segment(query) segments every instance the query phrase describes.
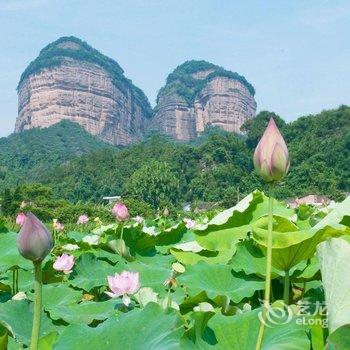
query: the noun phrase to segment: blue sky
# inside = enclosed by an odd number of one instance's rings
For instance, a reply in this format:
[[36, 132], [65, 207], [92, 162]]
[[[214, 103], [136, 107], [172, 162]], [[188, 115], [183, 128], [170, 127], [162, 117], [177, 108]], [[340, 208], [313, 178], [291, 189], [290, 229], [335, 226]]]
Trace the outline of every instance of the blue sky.
[[17, 110], [17, 97], [15, 89], [21, 73], [45, 45], [61, 36], [76, 35], [103, 53], [117, 60], [134, 83], [144, 90], [153, 105], [158, 90], [164, 83], [166, 77], [176, 66], [189, 59], [204, 59], [244, 75], [255, 86], [258, 110], [272, 110], [289, 121], [301, 116], [350, 103], [350, 1], [289, 1], [175, 0], [114, 1], [110, 0], [0, 0], [0, 136], [6, 136], [13, 131]]

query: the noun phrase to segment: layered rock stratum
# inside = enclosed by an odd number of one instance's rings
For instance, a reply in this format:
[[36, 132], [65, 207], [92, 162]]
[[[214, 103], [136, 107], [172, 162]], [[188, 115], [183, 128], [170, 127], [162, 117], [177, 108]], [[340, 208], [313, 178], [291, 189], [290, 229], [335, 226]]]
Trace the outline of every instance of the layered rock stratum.
[[170, 135], [176, 139], [187, 141], [195, 138], [202, 133], [207, 125], [217, 126], [227, 131], [238, 133], [242, 133], [241, 126], [245, 121], [254, 117], [256, 110], [256, 103], [254, 97], [255, 91], [252, 85], [242, 76], [205, 61], [187, 61], [175, 69], [168, 77], [165, 86], [159, 91], [154, 115], [150, 127]]
[[109, 143], [116, 145], [126, 145], [141, 139], [144, 131], [152, 112], [149, 102], [143, 92], [124, 76], [123, 71], [117, 62], [103, 55], [78, 38], [72, 37], [63, 37], [45, 47], [23, 73], [18, 86], [18, 115], [15, 128], [16, 132], [33, 128], [45, 128], [57, 123], [64, 119], [68, 119], [81, 125], [90, 133]]
[[145, 133], [153, 130], [167, 134], [178, 140], [188, 141], [194, 139], [203, 132], [208, 125], [217, 126], [227, 131], [241, 133], [241, 126], [245, 121], [254, 117], [256, 112], [255, 91], [252, 85], [242, 76], [205, 61], [188, 61], [178, 67], [168, 76], [165, 86], [160, 89], [157, 99], [157, 104], [153, 111], [145, 94], [128, 79], [124, 76], [124, 72], [117, 62], [99, 52], [80, 39], [73, 37], [62, 37], [44, 48], [36, 59], [30, 63], [22, 75], [18, 87], [18, 115], [14, 132], [20, 132], [28, 129], [49, 127], [65, 119], [78, 123], [88, 132], [113, 145], [127, 145], [142, 139]]

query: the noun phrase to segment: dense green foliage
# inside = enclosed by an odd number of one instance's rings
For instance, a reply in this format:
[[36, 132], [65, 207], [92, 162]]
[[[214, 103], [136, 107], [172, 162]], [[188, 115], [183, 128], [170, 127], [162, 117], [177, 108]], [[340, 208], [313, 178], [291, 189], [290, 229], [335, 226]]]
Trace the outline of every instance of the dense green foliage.
[[13, 134], [6, 138], [0, 138], [0, 188], [14, 186], [18, 183], [27, 182], [36, 182], [40, 176], [57, 166], [65, 163], [76, 157], [95, 150], [113, 148], [87, 133], [82, 127], [75, 123], [68, 121], [63, 121], [47, 129], [33, 129], [17, 134]]
[[211, 127], [200, 137], [192, 143], [184, 143], [176, 142], [163, 135], [152, 135], [141, 143], [120, 149], [106, 145], [92, 137], [81, 128], [71, 123], [64, 122], [44, 130], [31, 130], [5, 138], [0, 140], [1, 182], [2, 193], [5, 188], [11, 187], [13, 192], [17, 183], [40, 182], [53, 189], [53, 198], [59, 200], [63, 199], [73, 202], [83, 201], [100, 203], [103, 196], [121, 195], [132, 203], [132, 207], [141, 207], [143, 213], [149, 213], [153, 210], [169, 207], [178, 208], [186, 202], [192, 202], [194, 207], [231, 206], [244, 195], [257, 188], [265, 189], [264, 185], [253, 169], [252, 154], [270, 116], [275, 118], [287, 142], [290, 151], [291, 161], [290, 172], [278, 189], [276, 194], [280, 199], [311, 194], [321, 194], [337, 200], [343, 199], [350, 190], [350, 164], [349, 160], [350, 144], [350, 107], [343, 106], [336, 110], [325, 111], [319, 114], [300, 118], [294, 122], [287, 124], [281, 118], [270, 112], [262, 112], [254, 119], [245, 124], [246, 136], [242, 137]]
[[[261, 300], [265, 288], [267, 231], [268, 198], [259, 191], [253, 191], [236, 206], [221, 212], [213, 218], [197, 215], [191, 229], [182, 218], [175, 221], [164, 216], [138, 221], [131, 219], [122, 223], [116, 222], [96, 227], [80, 226], [76, 232], [66, 229], [54, 233], [54, 247], [42, 263], [42, 316], [39, 349], [130, 350], [146, 349], [159, 350], [199, 349], [214, 350], [254, 350], [261, 318]], [[274, 212], [272, 258], [272, 300], [268, 312], [262, 350], [276, 350], [347, 349], [350, 341], [350, 277], [347, 263], [350, 252], [349, 227], [350, 201], [349, 197], [326, 211], [302, 207], [295, 209], [287, 208], [285, 204], [274, 200]], [[33, 263], [20, 255], [17, 248], [18, 234], [0, 226], [0, 272], [1, 284], [0, 297], [1, 349], [14, 349], [27, 348], [30, 342], [33, 313], [33, 301], [37, 301], [33, 292]], [[72, 263], [56, 264], [68, 258]], [[32, 232], [25, 238], [31, 240]]]
[[[73, 203], [67, 200], [54, 197], [52, 188], [39, 184], [34, 183], [32, 184], [26, 184], [18, 186], [13, 190], [5, 189], [2, 195], [1, 208], [4, 216], [13, 218], [17, 215], [19, 211], [30, 211], [41, 218], [44, 222], [51, 222], [55, 219], [65, 223], [76, 223], [77, 219], [80, 215], [85, 214], [91, 217], [97, 217], [105, 221], [112, 221], [113, 219], [110, 208], [90, 202], [84, 202], [80, 201]], [[135, 205], [130, 206], [133, 209]], [[153, 214], [150, 210], [149, 214]]]
[[[176, 68], [167, 78], [165, 86], [161, 88], [158, 94], [157, 100], [157, 104], [160, 96], [164, 94], [174, 93], [182, 97], [189, 104], [193, 103], [196, 96], [205, 86], [211, 80], [218, 76], [231, 78], [239, 81], [244, 84], [253, 96], [255, 93], [255, 89], [244, 77], [235, 72], [228, 71], [221, 67], [202, 60], [201, 61], [191, 60], [192, 61], [187, 61]], [[209, 70], [213, 71], [203, 79], [195, 79], [192, 75], [201, 71], [205, 71]]]
[[[33, 61], [28, 66], [21, 76], [18, 86], [18, 88], [29, 75], [37, 73], [46, 68], [51, 68], [55, 66], [59, 66], [65, 58], [70, 58], [82, 61], [93, 63], [98, 65], [105, 69], [110, 75], [113, 82], [124, 94], [127, 94], [129, 89], [133, 95], [138, 101], [143, 108], [146, 115], [151, 116], [151, 107], [147, 98], [141, 89], [132, 84], [132, 81], [128, 79], [124, 76], [124, 71], [116, 61], [102, 54], [97, 50], [93, 48], [85, 42], [75, 37], [72, 36], [68, 37], [62, 37], [51, 43], [41, 50], [39, 56]], [[73, 48], [69, 47], [62, 47], [59, 45], [67, 42], [77, 44], [77, 46]]]

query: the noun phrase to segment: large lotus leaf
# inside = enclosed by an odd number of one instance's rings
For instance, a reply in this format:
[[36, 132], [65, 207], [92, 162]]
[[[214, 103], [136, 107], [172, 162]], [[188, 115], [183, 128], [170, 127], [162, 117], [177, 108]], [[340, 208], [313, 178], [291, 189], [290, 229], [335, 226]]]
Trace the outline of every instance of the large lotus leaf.
[[[274, 216], [272, 251], [272, 263], [275, 268], [286, 271], [289, 270], [303, 260], [309, 259], [313, 256], [316, 250], [316, 246], [321, 242], [331, 237], [335, 237], [344, 234], [345, 230], [344, 226], [334, 228], [325, 224], [329, 221], [324, 219], [324, 227], [321, 222], [312, 228], [304, 230], [298, 230], [298, 227], [287, 219], [279, 216]], [[253, 226], [253, 239], [265, 249], [267, 245], [267, 240], [268, 232], [267, 228], [268, 224], [268, 217], [262, 217]]]
[[4, 233], [0, 234], [0, 271], [4, 272], [12, 267], [17, 266], [24, 269], [28, 270], [33, 268], [33, 264], [28, 260], [23, 258], [20, 254], [17, 247], [17, 234], [12, 232], [7, 232], [9, 233]]
[[99, 287], [107, 284], [107, 275], [114, 275], [118, 270], [118, 264], [115, 266], [110, 265], [108, 262], [97, 259], [92, 253], [88, 253], [80, 256], [75, 265], [74, 270], [70, 279], [69, 278], [69, 283], [74, 286], [88, 291], [95, 287]]
[[164, 284], [165, 280], [171, 277], [172, 269], [170, 264], [167, 266], [162, 265], [162, 259], [160, 259], [159, 265], [157, 262], [158, 257], [153, 257], [154, 260], [153, 263], [135, 262], [128, 264], [127, 270], [131, 271], [135, 271], [139, 272], [140, 276], [140, 282], [142, 287], [150, 287], [156, 292], [160, 294], [165, 294], [165, 288]]
[[190, 315], [191, 319], [190, 325], [192, 326], [182, 339], [181, 344], [182, 349], [190, 350], [195, 349], [208, 350], [212, 349], [212, 345], [216, 343], [216, 340], [213, 331], [207, 327], [208, 320], [216, 313], [209, 311], [211, 312], [200, 312], [196, 311]]
[[199, 262], [198, 264], [187, 266], [185, 273], [178, 278], [181, 285], [182, 284], [190, 296], [193, 297], [204, 291], [208, 297], [212, 299], [218, 296], [226, 296], [233, 300], [236, 303], [240, 302], [243, 298], [252, 296], [256, 290], [262, 290], [264, 287], [264, 281], [233, 272], [231, 266], [225, 265], [211, 265], [204, 262]]
[[[237, 242], [241, 239], [245, 238], [248, 232], [252, 231], [252, 224], [260, 217], [267, 214], [268, 210], [268, 199], [263, 193], [256, 191], [247, 196], [235, 206], [220, 213], [216, 216], [204, 227], [196, 231], [195, 230], [196, 239], [200, 245], [206, 249], [216, 251], [230, 249]], [[275, 213], [287, 217], [293, 215], [294, 211], [286, 208], [282, 203], [276, 202], [275, 205]]]
[[79, 349], [90, 350], [128, 350], [141, 349], [166, 350], [179, 349], [180, 339], [184, 331], [179, 313], [173, 309], [164, 311], [161, 307], [154, 303], [148, 303], [144, 310], [135, 309], [118, 317], [114, 315], [103, 323], [94, 328], [83, 325], [71, 325], [66, 328], [59, 338], [53, 350]]
[[[13, 335], [19, 342], [26, 344], [30, 342], [31, 333], [32, 329], [33, 309], [33, 304], [27, 300], [13, 301], [12, 300], [5, 303], [0, 303], [0, 323], [4, 325]], [[47, 317], [45, 313], [42, 313], [42, 316], [40, 332], [41, 336], [44, 336], [57, 329], [57, 327], [52, 324], [51, 320]]]
[[186, 227], [184, 222], [181, 222], [176, 225], [164, 230], [160, 234], [156, 236], [156, 245], [159, 246], [167, 246], [176, 244], [180, 242], [187, 231]]
[[335, 206], [331, 212], [322, 219], [319, 223], [314, 226], [315, 229], [320, 229], [326, 227], [324, 226], [329, 226], [342, 229], [344, 227], [342, 226], [347, 226], [348, 221], [349, 222], [346, 218], [350, 215], [350, 196], [348, 196], [345, 200], [335, 205]]
[[350, 324], [350, 277], [349, 270], [350, 248], [350, 243], [340, 238], [334, 238], [320, 244], [317, 249], [317, 256], [319, 260], [325, 294], [325, 298], [327, 305], [327, 309], [330, 334], [338, 328], [346, 324]]
[[[58, 306], [69, 305], [74, 304], [82, 298], [82, 292], [78, 290], [71, 289], [67, 284], [60, 283], [62, 284], [53, 284], [43, 285], [42, 302], [43, 305], [46, 310]], [[29, 294], [28, 297], [29, 299], [33, 300], [34, 296], [33, 294]]]
[[131, 255], [139, 254], [140, 255], [154, 255], [156, 251], [155, 250], [155, 245], [157, 240], [156, 236], [150, 235], [144, 232], [138, 227], [131, 226], [129, 227], [124, 227], [123, 238], [127, 246], [130, 250]]
[[[258, 314], [261, 309], [257, 309], [253, 311], [234, 316], [225, 316], [218, 314], [209, 320], [208, 325], [214, 332], [218, 343], [213, 347], [216, 349], [229, 350], [250, 350], [255, 349], [260, 323]], [[265, 332], [262, 346], [262, 350], [310, 350], [310, 343], [305, 328], [297, 323], [293, 317], [289, 322], [281, 318], [281, 322], [269, 327], [265, 327]]]
[[73, 324], [82, 324], [80, 323], [89, 324], [96, 320], [104, 320], [109, 317], [116, 313], [115, 306], [121, 303], [121, 299], [111, 299], [103, 302], [98, 302], [88, 301], [77, 304], [71, 305], [65, 305], [51, 306], [48, 308], [51, 318], [55, 320], [62, 319], [68, 323]]
[[[19, 291], [27, 292], [31, 290], [33, 287], [33, 271], [19, 269], [18, 272], [18, 287]], [[12, 270], [8, 270], [2, 277], [2, 281], [1, 282], [8, 285], [12, 288], [13, 278], [13, 272]]]
[[209, 264], [215, 264], [219, 263], [226, 264], [232, 257], [235, 251], [235, 247], [224, 251], [216, 251], [218, 252], [204, 250], [196, 253], [189, 251], [183, 251], [179, 249], [173, 248], [170, 251], [173, 256], [181, 263], [187, 265], [192, 265], [198, 263], [199, 261], [203, 261]]
[[[236, 245], [236, 252], [231, 261], [230, 265], [234, 271], [239, 272], [243, 271], [246, 275], [254, 274], [263, 277], [266, 275], [266, 258], [264, 254], [258, 245], [252, 240], [246, 240], [243, 242], [241, 242]], [[274, 268], [272, 270], [272, 277], [274, 278], [285, 274], [280, 271]]]
[[342, 326], [335, 331], [328, 337], [326, 346], [326, 350], [345, 350], [350, 349], [350, 324]]

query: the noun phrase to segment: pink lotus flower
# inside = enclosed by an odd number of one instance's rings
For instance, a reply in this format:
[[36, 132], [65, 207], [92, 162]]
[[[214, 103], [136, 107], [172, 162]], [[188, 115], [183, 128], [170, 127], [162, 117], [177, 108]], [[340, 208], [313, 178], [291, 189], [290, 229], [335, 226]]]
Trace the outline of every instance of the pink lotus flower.
[[17, 242], [19, 251], [22, 256], [27, 259], [34, 261], [42, 261], [47, 255], [53, 247], [53, 242], [51, 233], [47, 229], [37, 217], [30, 212], [29, 212], [25, 221], [19, 233]]
[[63, 274], [68, 274], [72, 272], [72, 269], [74, 265], [74, 257], [70, 255], [66, 254], [62, 254], [61, 256], [57, 257], [57, 258], [53, 265], [53, 268], [58, 271], [62, 271], [65, 273]]
[[196, 227], [196, 223], [195, 221], [191, 219], [185, 218], [184, 220], [186, 228], [190, 230], [190, 229], [194, 229]]
[[81, 215], [80, 215], [77, 221], [78, 226], [79, 225], [83, 224], [87, 224], [89, 221], [89, 217], [85, 214]]
[[117, 202], [114, 206], [112, 210], [112, 212], [116, 217], [118, 221], [125, 221], [129, 219], [129, 213], [127, 208], [124, 203], [120, 202]]
[[26, 215], [22, 212], [18, 214], [16, 218], [16, 224], [22, 227], [26, 219]]
[[63, 231], [64, 229], [64, 225], [61, 223], [57, 221], [59, 220], [55, 219], [53, 221], [53, 229], [57, 231]]
[[107, 276], [108, 283], [110, 288], [112, 292], [104, 292], [109, 296], [113, 298], [123, 296], [122, 301], [127, 307], [130, 303], [130, 299], [129, 295], [136, 293], [140, 289], [139, 272], [134, 272], [124, 271], [120, 274], [116, 273], [115, 276]]
[[267, 182], [275, 182], [280, 180], [287, 174], [290, 164], [288, 150], [287, 146], [273, 118], [271, 118], [265, 131], [260, 141], [255, 150], [253, 159], [255, 168], [258, 174]]

